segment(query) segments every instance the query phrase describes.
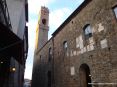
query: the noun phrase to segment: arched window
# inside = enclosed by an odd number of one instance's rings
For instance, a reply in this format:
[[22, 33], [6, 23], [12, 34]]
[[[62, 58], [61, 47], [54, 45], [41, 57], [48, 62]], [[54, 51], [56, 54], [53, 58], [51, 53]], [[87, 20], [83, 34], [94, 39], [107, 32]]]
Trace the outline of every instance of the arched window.
[[42, 56], [40, 54], [40, 62], [42, 62]]
[[45, 26], [46, 24], [46, 19], [42, 19], [42, 22]]
[[84, 33], [85, 39], [90, 39], [88, 38], [92, 37], [92, 30], [90, 25], [89, 24], [85, 26], [83, 30], [84, 30]]
[[117, 19], [117, 7], [116, 5], [113, 9], [116, 17]]
[[67, 51], [68, 47], [67, 41], [64, 41], [63, 43], [63, 47], [64, 51]]
[[52, 55], [52, 48], [50, 46], [49, 51], [49, 57], [48, 61], [51, 61]]

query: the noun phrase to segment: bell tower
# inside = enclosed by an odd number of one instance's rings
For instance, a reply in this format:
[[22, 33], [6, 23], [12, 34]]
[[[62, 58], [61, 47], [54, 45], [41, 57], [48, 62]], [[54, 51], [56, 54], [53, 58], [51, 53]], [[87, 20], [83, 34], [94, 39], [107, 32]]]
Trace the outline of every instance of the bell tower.
[[48, 36], [49, 26], [48, 27], [49, 23], [49, 9], [45, 7], [41, 7], [41, 9], [39, 15], [38, 23], [36, 31], [36, 45], [35, 50], [38, 49], [42, 48], [44, 45], [48, 40]]

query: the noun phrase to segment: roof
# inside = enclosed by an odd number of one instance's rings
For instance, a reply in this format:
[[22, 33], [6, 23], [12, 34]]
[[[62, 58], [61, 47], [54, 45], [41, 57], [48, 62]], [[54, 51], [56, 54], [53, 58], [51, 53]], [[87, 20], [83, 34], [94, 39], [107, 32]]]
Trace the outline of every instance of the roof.
[[40, 52], [46, 45], [47, 44], [54, 38], [52, 36], [41, 48], [36, 51], [36, 53]]
[[65, 25], [69, 23], [81, 10], [85, 7], [86, 7], [89, 2], [93, 0], [85, 0], [73, 13], [62, 23], [52, 35], [52, 36], [56, 36], [57, 32], [58, 34], [60, 30], [61, 31], [63, 28], [64, 26], [65, 28]]

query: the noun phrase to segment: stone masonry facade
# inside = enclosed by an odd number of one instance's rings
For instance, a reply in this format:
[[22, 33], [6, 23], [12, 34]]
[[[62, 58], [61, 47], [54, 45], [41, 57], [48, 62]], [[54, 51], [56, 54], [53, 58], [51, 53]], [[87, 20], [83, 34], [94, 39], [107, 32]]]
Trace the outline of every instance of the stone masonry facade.
[[52, 35], [53, 35], [51, 39], [39, 50], [38, 49], [35, 53], [33, 70], [32, 79], [32, 87], [93, 87], [116, 87], [117, 85], [117, 19], [115, 11], [114, 13], [114, 8], [116, 8], [117, 4], [117, 0], [85, 0], [65, 21]]

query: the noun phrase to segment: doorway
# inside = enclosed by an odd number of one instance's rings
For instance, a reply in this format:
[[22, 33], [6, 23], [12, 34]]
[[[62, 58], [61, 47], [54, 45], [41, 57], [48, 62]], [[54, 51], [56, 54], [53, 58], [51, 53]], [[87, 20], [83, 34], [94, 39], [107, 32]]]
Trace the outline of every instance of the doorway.
[[51, 81], [51, 71], [48, 71], [48, 87], [51, 87], [52, 82]]
[[92, 85], [88, 83], [91, 83], [91, 76], [89, 66], [86, 64], [82, 64], [80, 67], [79, 71], [80, 81], [80, 86], [83, 87], [92, 87]]

